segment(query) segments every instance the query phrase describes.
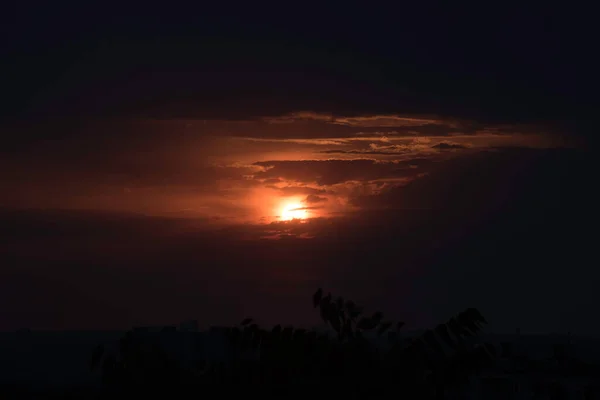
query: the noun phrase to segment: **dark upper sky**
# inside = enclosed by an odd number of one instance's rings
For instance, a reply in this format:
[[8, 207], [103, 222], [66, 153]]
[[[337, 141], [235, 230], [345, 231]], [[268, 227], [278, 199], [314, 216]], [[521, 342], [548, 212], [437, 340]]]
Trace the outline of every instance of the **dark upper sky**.
[[598, 274], [590, 269], [592, 218], [595, 214], [594, 165], [596, 83], [593, 15], [583, 9], [482, 4], [478, 7], [407, 5], [312, 5], [198, 4], [192, 8], [117, 5], [106, 3], [19, 4], [2, 13], [0, 207], [1, 244], [0, 301], [4, 305], [0, 328], [124, 327], [136, 323], [159, 323], [200, 316], [206, 324], [231, 322], [250, 313], [270, 322], [313, 323], [307, 295], [319, 285], [349, 296], [420, 327], [472, 305], [481, 308], [498, 330], [600, 332], [600, 326], [586, 317], [597, 298]]
[[3, 58], [10, 72], [2, 77], [13, 101], [2, 111], [11, 116], [17, 111], [45, 114], [137, 115], [246, 117], [308, 109], [343, 113], [382, 112], [442, 114], [508, 122], [527, 120], [570, 119], [584, 117], [591, 111], [597, 63], [592, 50], [596, 31], [591, 14], [584, 8], [546, 5], [542, 7], [520, 4], [517, 8], [507, 3], [462, 7], [452, 4], [437, 7], [416, 2], [382, 6], [309, 4], [260, 6], [253, 4], [204, 4], [185, 7], [97, 3], [62, 2], [56, 3], [35, 2], [9, 7], [3, 18]]

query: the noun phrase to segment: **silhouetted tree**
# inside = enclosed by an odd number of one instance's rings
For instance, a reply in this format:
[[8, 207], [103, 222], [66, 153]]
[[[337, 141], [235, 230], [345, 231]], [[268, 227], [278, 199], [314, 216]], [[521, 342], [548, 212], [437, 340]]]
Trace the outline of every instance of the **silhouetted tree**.
[[[307, 396], [316, 388], [334, 390], [339, 396], [352, 394], [367, 398], [379, 397], [392, 390], [412, 398], [440, 397], [449, 389], [459, 387], [467, 382], [469, 376], [489, 364], [497, 354], [493, 346], [475, 340], [486, 321], [477, 309], [470, 308], [416, 337], [403, 339], [401, 331], [405, 324], [385, 319], [382, 312], [364, 313], [361, 307], [342, 297], [335, 298], [320, 288], [312, 295], [312, 304], [332, 331], [321, 333], [293, 327], [277, 325], [270, 329], [261, 328], [252, 318], [246, 318], [238, 325], [226, 329], [225, 335], [231, 346], [231, 359], [227, 362], [208, 364], [201, 370], [182, 368], [154, 343], [129, 330], [120, 341], [117, 355], [106, 354], [102, 345], [93, 351], [91, 369], [101, 368], [103, 379], [107, 387], [122, 391], [142, 389], [157, 391], [165, 388], [197, 386], [243, 387], [245, 391], [268, 390], [274, 394], [293, 388], [293, 394], [300, 396], [304, 387]], [[373, 345], [369, 338], [378, 337], [387, 340], [387, 348], [383, 349]]]

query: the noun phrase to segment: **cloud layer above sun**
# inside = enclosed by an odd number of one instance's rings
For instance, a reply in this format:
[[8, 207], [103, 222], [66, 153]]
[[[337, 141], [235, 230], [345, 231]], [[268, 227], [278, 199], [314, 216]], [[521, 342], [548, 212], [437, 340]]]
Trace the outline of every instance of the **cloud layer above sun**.
[[300, 112], [294, 114], [243, 121], [165, 120], [91, 121], [77, 125], [25, 129], [62, 130], [55, 140], [39, 140], [2, 159], [3, 206], [10, 206], [122, 211], [156, 215], [171, 215], [206, 218], [223, 223], [270, 223], [290, 218], [280, 215], [287, 204], [294, 204], [304, 218], [326, 218], [373, 208], [441, 207], [433, 199], [409, 197], [421, 183], [442, 176], [466, 163], [498, 157], [498, 153], [511, 148], [545, 149], [557, 146], [556, 140], [528, 126], [483, 126], [474, 122], [399, 115], [345, 116]]

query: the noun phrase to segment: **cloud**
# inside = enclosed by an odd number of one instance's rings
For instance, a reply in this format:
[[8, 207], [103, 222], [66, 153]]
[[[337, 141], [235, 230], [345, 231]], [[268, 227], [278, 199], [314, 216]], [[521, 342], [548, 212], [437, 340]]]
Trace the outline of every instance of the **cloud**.
[[314, 206], [309, 206], [305, 207], [301, 207], [290, 209], [290, 211], [296, 211], [309, 210], [313, 210], [322, 209], [322, 207]]
[[440, 142], [430, 147], [432, 148], [440, 150], [448, 150], [459, 149], [463, 149], [467, 148], [467, 146], [460, 144], [448, 142]]
[[284, 181], [278, 178], [271, 178], [267, 179], [261, 180], [262, 183], [266, 185], [273, 185], [284, 182]]
[[[350, 199], [351, 203], [362, 209], [402, 208], [411, 209], [423, 208], [453, 210], [475, 215], [484, 211], [506, 206], [509, 202], [520, 201], [527, 202], [532, 209], [544, 207], [557, 207], [565, 197], [583, 190], [587, 186], [576, 173], [577, 153], [566, 150], [556, 149], [503, 148], [492, 150], [465, 153], [461, 156], [427, 164], [427, 168], [420, 170], [427, 173], [403, 185], [391, 186], [375, 194], [354, 196]], [[591, 168], [585, 164], [582, 164], [581, 169]]]
[[303, 120], [310, 120], [328, 122], [332, 122], [334, 117], [330, 114], [311, 112], [313, 111], [301, 111], [297, 112], [291, 113], [280, 116], [270, 117], [262, 117], [263, 120], [269, 123], [275, 124], [280, 123], [292, 123]]
[[237, 139], [255, 142], [267, 142], [276, 143], [297, 144], [304, 145], [327, 146], [346, 145], [353, 141], [360, 140], [366, 140], [363, 138], [319, 138], [309, 139], [287, 138], [271, 138], [249, 137], [237, 137]]
[[273, 185], [267, 185], [266, 188], [274, 189], [278, 191], [280, 195], [288, 197], [300, 195], [314, 195], [323, 194], [327, 193], [327, 190], [320, 188], [316, 188], [308, 186], [302, 186], [290, 185], [281, 187]]
[[345, 117], [335, 118], [332, 122], [336, 124], [360, 127], [391, 127], [395, 128], [400, 127], [417, 127], [429, 125], [441, 125], [449, 127], [456, 127], [458, 123], [435, 118], [425, 118], [405, 117], [391, 114], [393, 115], [378, 115], [354, 117]]
[[321, 151], [321, 153], [328, 154], [354, 154], [377, 155], [396, 155], [410, 152], [415, 150], [407, 145], [397, 145], [379, 146], [373, 143], [371, 143], [368, 148], [359, 149], [343, 150], [333, 149]]
[[328, 114], [312, 112], [297, 112], [275, 117], [265, 117], [263, 120], [273, 124], [291, 123], [305, 120], [325, 122], [332, 124], [355, 127], [416, 127], [428, 125], [443, 125], [451, 127], [455, 127], [457, 122], [431, 117], [416, 117], [404, 116], [393, 114], [356, 116], [337, 116], [332, 114]]
[[405, 139], [382, 137], [380, 141], [362, 142], [353, 143], [353, 148], [347, 149], [341, 149], [337, 148], [319, 151], [319, 153], [328, 154], [353, 154], [374, 155], [397, 156], [407, 155], [413, 153], [422, 153], [422, 155], [433, 154], [430, 144], [431, 138], [417, 138]]
[[370, 159], [355, 159], [351, 160], [329, 159], [331, 160], [273, 161], [258, 162], [254, 164], [267, 169], [255, 174], [255, 178], [260, 179], [276, 178], [305, 183], [313, 183], [321, 186], [332, 185], [349, 181], [368, 181], [377, 179], [398, 177], [416, 174], [415, 171], [404, 168], [399, 168], [397, 163], [393, 162], [378, 161]]
[[416, 158], [412, 158], [404, 162], [404, 165], [406, 165], [410, 167], [413, 167], [426, 166], [436, 161], [432, 158], [428, 158], [418, 157]]
[[[66, 134], [56, 140], [46, 140], [0, 158], [0, 190], [3, 204], [11, 205], [78, 208], [95, 208], [161, 215], [173, 212], [202, 215], [216, 213], [221, 218], [235, 214], [261, 213], [272, 216], [268, 203], [278, 201], [275, 196], [290, 196], [327, 195], [330, 204], [347, 201], [342, 195], [331, 193], [332, 185], [348, 182], [348, 188], [369, 193], [401, 183], [394, 179], [410, 180], [432, 167], [425, 164], [439, 162], [467, 151], [441, 151], [431, 146], [445, 141], [449, 132], [456, 132], [458, 128], [432, 124], [412, 127], [382, 128], [367, 126], [378, 121], [387, 125], [398, 119], [393, 116], [387, 120], [379, 115], [375, 117], [343, 116], [346, 125], [333, 124], [325, 120], [303, 120], [284, 125], [262, 121], [200, 121], [196, 120], [88, 121], [80, 126], [65, 126]], [[451, 143], [468, 147], [470, 151], [502, 146], [549, 146], [545, 142], [526, 135], [519, 136], [509, 126], [495, 129], [480, 126], [477, 134], [452, 137]], [[45, 126], [51, 136], [61, 131], [60, 126]], [[406, 134], [408, 129], [418, 134]], [[418, 136], [424, 133], [438, 136]], [[339, 191], [351, 190], [340, 186]], [[271, 196], [273, 200], [260, 198]]]
[[304, 201], [305, 203], [312, 204], [326, 202], [328, 201], [328, 198], [311, 194], [306, 197]]

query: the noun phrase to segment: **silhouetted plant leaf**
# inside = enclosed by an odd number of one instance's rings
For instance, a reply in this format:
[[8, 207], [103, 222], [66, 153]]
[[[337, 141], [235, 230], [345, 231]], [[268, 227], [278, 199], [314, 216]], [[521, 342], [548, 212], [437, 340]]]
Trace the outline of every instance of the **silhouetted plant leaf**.
[[369, 318], [367, 317], [362, 317], [358, 322], [356, 326], [359, 329], [368, 329], [368, 328], [371, 324], [371, 322]]
[[447, 326], [444, 324], [439, 324], [435, 329], [435, 331], [442, 339], [446, 344], [452, 348], [456, 347], [454, 342], [449, 334]]
[[442, 347], [437, 340], [435, 336], [433, 331], [429, 330], [428, 330], [423, 334], [423, 338], [425, 342], [428, 345], [437, 353], [442, 356], [446, 355], [445, 354]]
[[489, 343], [484, 343], [483, 345], [486, 350], [491, 356], [493, 358], [495, 358], [497, 356], [497, 352], [495, 346]]
[[328, 310], [330, 317], [335, 316], [339, 318], [340, 316], [340, 311], [342, 311], [338, 307], [336, 302], [331, 302], [329, 306], [329, 310]]
[[354, 320], [360, 316], [361, 312], [361, 310], [357, 308], [356, 308], [349, 311], [349, 317]]
[[321, 304], [324, 304], [329, 305], [331, 302], [332, 297], [331, 293], [328, 293], [327, 296], [323, 297], [321, 301]]
[[343, 337], [350, 338], [350, 339], [353, 338], [352, 322], [349, 319], [344, 322], [343, 331]]
[[362, 332], [358, 331], [355, 331], [354, 333], [354, 337], [355, 336], [357, 340], [362, 340], [360, 341], [364, 340], [364, 336], [363, 336]]
[[245, 318], [241, 323], [242, 326], [244, 326], [249, 324], [254, 320], [251, 318]]
[[384, 322], [379, 325], [377, 332], [378, 335], [382, 335], [384, 333], [392, 326], [392, 322]]
[[397, 321], [396, 327], [396, 331], [399, 331], [405, 324], [405, 322], [399, 321], [398, 323]]
[[359, 321], [356, 326], [360, 329], [365, 330], [369, 330], [373, 329], [378, 325], [378, 321], [371, 318], [366, 317], [362, 317]]
[[466, 311], [471, 317], [474, 321], [479, 323], [486, 324], [487, 324], [487, 321], [479, 311], [478, 309], [474, 308], [468, 308]]
[[345, 310], [342, 308], [337, 308], [337, 313], [342, 322], [342, 323], [348, 319], [349, 319], [347, 315]]
[[319, 289], [314, 293], [313, 298], [313, 304], [314, 308], [318, 307], [321, 301], [323, 295], [323, 291], [321, 288], [317, 288]]
[[428, 369], [433, 369], [434, 366], [433, 361], [428, 353], [427, 348], [424, 341], [420, 339], [415, 339], [411, 345], [416, 351], [417, 356], [419, 357], [421, 361], [423, 361]]
[[458, 314], [456, 318], [466, 334], [476, 334], [480, 329], [479, 327], [469, 314], [465, 312], [461, 312], [463, 313]]
[[342, 330], [342, 326], [338, 317], [338, 316], [332, 313], [333, 314], [329, 315], [329, 322], [335, 331], [336, 332], [339, 334], [340, 334]]
[[372, 321], [377, 322], [377, 323], [383, 319], [383, 313], [381, 312], [375, 312], [371, 318]]
[[468, 309], [458, 314], [457, 317], [458, 322], [466, 329], [468, 329], [471, 333], [476, 334], [481, 330], [481, 326], [485, 324], [486, 321], [476, 308], [469, 308]]
[[323, 300], [322, 299], [320, 306], [320, 310], [319, 308], [321, 319], [326, 323], [328, 323], [329, 319], [329, 303], [328, 303]]
[[460, 341], [460, 338], [466, 334], [466, 332], [454, 317], [453, 317], [447, 322], [447, 326], [450, 332], [452, 332]]

